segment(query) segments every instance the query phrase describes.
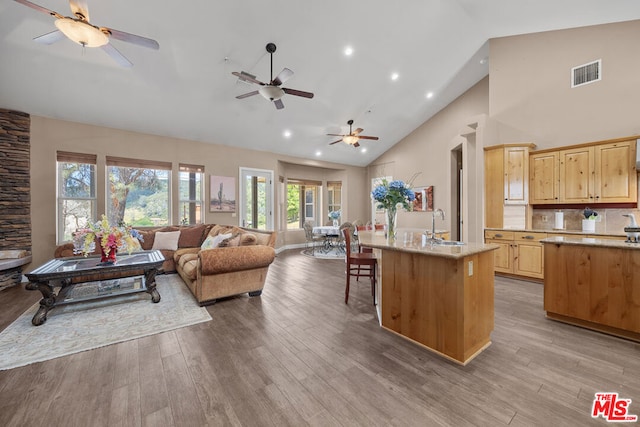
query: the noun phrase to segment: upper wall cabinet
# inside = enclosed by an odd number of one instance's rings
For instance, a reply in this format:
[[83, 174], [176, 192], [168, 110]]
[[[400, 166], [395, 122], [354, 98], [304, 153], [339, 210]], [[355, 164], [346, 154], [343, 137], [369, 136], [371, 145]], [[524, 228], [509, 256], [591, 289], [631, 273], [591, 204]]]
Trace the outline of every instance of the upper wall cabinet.
[[516, 225], [515, 222], [524, 221], [525, 215], [524, 209], [528, 202], [529, 151], [536, 146], [532, 144], [508, 144], [485, 148], [485, 226], [501, 228], [510, 225]]
[[621, 139], [607, 142], [576, 146], [570, 148], [530, 154], [530, 204], [587, 204], [610, 203], [637, 203], [637, 177], [635, 165], [636, 153], [636, 139]]

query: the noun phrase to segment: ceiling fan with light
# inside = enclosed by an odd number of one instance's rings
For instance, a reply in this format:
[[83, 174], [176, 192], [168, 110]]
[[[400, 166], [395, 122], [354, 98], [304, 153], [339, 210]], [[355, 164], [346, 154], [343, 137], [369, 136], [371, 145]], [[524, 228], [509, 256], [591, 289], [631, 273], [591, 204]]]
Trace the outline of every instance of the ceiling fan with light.
[[242, 81], [262, 86], [257, 90], [240, 95], [235, 98], [242, 99], [259, 94], [269, 101], [273, 102], [277, 109], [283, 109], [284, 105], [281, 99], [285, 94], [289, 94], [306, 98], [313, 98], [313, 93], [282, 87], [280, 86], [291, 77], [295, 74], [289, 68], [285, 68], [273, 79], [273, 54], [276, 50], [276, 45], [273, 43], [268, 43], [265, 47], [271, 58], [271, 78], [268, 84], [262, 82], [256, 79], [255, 76], [243, 71], [239, 72], [232, 72], [233, 75], [238, 77]]
[[378, 140], [379, 138], [375, 136], [365, 136], [359, 134], [365, 129], [357, 128], [354, 132], [352, 129], [353, 120], [349, 120], [347, 123], [349, 126], [349, 134], [345, 135], [335, 134], [326, 134], [329, 136], [340, 136], [340, 139], [329, 144], [330, 146], [339, 142], [344, 142], [355, 147], [360, 147], [359, 141], [360, 139], [367, 140]]
[[26, 0], [14, 0], [17, 2], [41, 12], [52, 16], [56, 18], [55, 24], [58, 29], [54, 31], [35, 38], [36, 42], [48, 45], [52, 44], [60, 40], [65, 36], [84, 47], [100, 47], [120, 65], [124, 67], [130, 67], [134, 65], [109, 42], [111, 38], [153, 49], [159, 49], [159, 44], [155, 40], [106, 27], [98, 27], [90, 23], [88, 7], [84, 0], [69, 0], [69, 4], [74, 17], [68, 17]]

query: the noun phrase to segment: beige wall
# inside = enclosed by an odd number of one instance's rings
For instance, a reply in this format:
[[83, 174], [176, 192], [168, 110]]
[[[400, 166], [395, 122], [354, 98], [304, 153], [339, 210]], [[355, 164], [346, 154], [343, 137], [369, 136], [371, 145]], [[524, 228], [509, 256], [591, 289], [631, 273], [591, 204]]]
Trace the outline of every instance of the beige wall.
[[[499, 143], [508, 143], [514, 141], [533, 141], [539, 149], [622, 137], [640, 134], [640, 123], [638, 112], [640, 96], [640, 57], [638, 53], [638, 41], [640, 37], [640, 20], [621, 23], [492, 39], [490, 43], [490, 117], [499, 123]], [[572, 68], [598, 59], [602, 59], [602, 80], [572, 89], [570, 77]]]
[[[446, 213], [446, 221], [436, 220], [436, 227], [449, 230], [454, 227], [452, 209], [454, 187], [452, 174], [452, 150], [458, 148], [464, 151], [467, 186], [469, 190], [465, 201], [477, 200], [476, 204], [481, 202], [482, 190], [482, 140], [486, 139], [489, 87], [489, 78], [484, 78], [468, 91], [438, 113], [373, 162], [369, 167], [370, 178], [381, 176], [391, 176], [395, 179], [409, 180], [414, 173], [421, 173], [414, 181], [414, 186], [434, 186], [434, 207], [443, 209]], [[406, 212], [401, 210], [398, 214], [398, 227], [431, 228], [432, 214], [427, 212]], [[479, 237], [478, 232], [482, 227], [482, 209], [467, 204], [468, 228], [466, 241], [477, 241]], [[378, 216], [378, 222], [384, 222], [383, 216]], [[475, 130], [468, 125], [477, 125]]]
[[[295, 177], [316, 179], [325, 182], [329, 180], [343, 181], [343, 204], [350, 217], [356, 218], [366, 216], [366, 205], [363, 207], [361, 190], [367, 169], [317, 161], [313, 161], [226, 146], [137, 133], [40, 117], [31, 116], [31, 157], [33, 262], [28, 270], [33, 269], [53, 256], [56, 243], [56, 150], [97, 154], [98, 162], [98, 214], [105, 212], [105, 155], [165, 161], [170, 161], [173, 165], [172, 192], [177, 193], [178, 163], [205, 165], [207, 188], [205, 216], [206, 223], [238, 224], [238, 217], [230, 213], [208, 213], [208, 179], [211, 174], [238, 177], [240, 166], [274, 171], [276, 199], [278, 201], [278, 177], [288, 175], [286, 164], [290, 170], [295, 165]], [[278, 225], [279, 211], [276, 203], [274, 215], [275, 227], [278, 231], [277, 247], [305, 242], [303, 232], [287, 232]], [[179, 216], [177, 199], [172, 206], [172, 223], [176, 223]], [[355, 187], [356, 191], [348, 191], [351, 186]]]

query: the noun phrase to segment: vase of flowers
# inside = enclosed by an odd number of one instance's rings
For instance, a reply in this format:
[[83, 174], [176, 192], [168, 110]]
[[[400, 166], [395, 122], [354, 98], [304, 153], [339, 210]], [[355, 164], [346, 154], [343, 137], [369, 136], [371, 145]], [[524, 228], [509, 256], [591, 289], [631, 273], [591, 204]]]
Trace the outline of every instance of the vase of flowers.
[[377, 209], [385, 209], [386, 231], [387, 242], [391, 244], [396, 241], [397, 212], [398, 208], [403, 208], [408, 211], [412, 210], [412, 204], [415, 199], [415, 193], [411, 190], [410, 186], [403, 181], [399, 180], [388, 181], [383, 179], [381, 183], [372, 191], [371, 196], [377, 203]]
[[125, 250], [129, 253], [140, 247], [139, 241], [143, 241], [142, 235], [130, 226], [123, 224], [116, 226], [110, 225], [106, 216], [103, 214], [101, 220], [93, 224], [89, 223], [86, 228], [79, 229], [73, 234], [74, 246], [85, 256], [94, 251], [96, 241], [100, 247], [101, 257], [101, 265], [110, 265], [116, 263], [116, 255], [118, 250]]
[[330, 211], [328, 217], [332, 220], [333, 224], [333, 226], [339, 226], [339, 219], [341, 214], [340, 210], [336, 210], [338, 211]]

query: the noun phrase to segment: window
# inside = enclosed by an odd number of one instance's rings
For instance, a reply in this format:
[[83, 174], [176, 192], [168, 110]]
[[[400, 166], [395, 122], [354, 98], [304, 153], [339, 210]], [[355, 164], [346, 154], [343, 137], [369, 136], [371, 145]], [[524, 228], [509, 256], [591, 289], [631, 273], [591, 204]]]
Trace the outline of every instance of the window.
[[119, 224], [123, 221], [134, 226], [149, 226], [168, 225], [170, 221], [170, 187], [171, 163], [145, 160], [128, 159], [106, 156], [108, 182], [107, 193], [107, 215], [111, 224]]
[[341, 182], [327, 182], [328, 198], [328, 212], [337, 211], [341, 210], [341, 189], [342, 185]]
[[199, 224], [203, 223], [203, 217], [202, 210], [204, 195], [204, 166], [179, 164], [179, 206], [180, 224], [184, 225]]
[[59, 244], [63, 242], [72, 240], [72, 233], [79, 228], [85, 227], [89, 223], [96, 220], [96, 156], [64, 152], [57, 152], [58, 184], [57, 188], [58, 210], [57, 214], [58, 222], [57, 240]]
[[321, 225], [322, 221], [318, 219], [318, 190], [320, 187], [320, 183], [316, 182], [292, 180], [288, 180], [287, 187], [287, 229], [297, 229], [303, 227], [304, 222], [309, 221], [316, 225]]

